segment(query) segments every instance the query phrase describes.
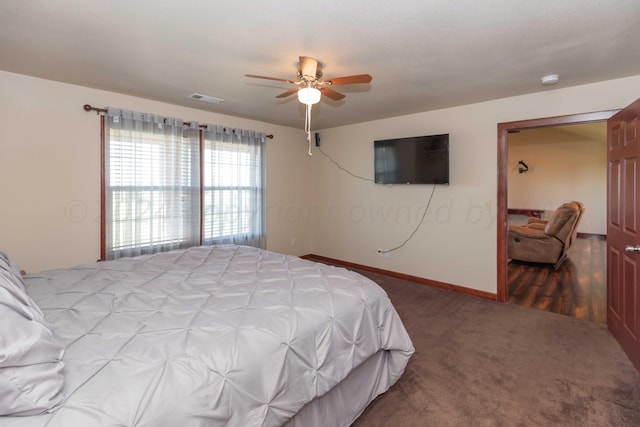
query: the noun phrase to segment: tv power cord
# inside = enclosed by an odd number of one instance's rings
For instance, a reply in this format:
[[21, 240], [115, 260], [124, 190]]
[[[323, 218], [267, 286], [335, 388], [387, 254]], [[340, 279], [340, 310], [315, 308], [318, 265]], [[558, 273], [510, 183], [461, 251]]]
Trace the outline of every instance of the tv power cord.
[[383, 254], [387, 254], [394, 251], [399, 249], [406, 245], [415, 235], [422, 225], [427, 212], [428, 211], [436, 188], [436, 184], [434, 184], [426, 205], [425, 209], [421, 218], [418, 224], [411, 234], [410, 234], [408, 238], [404, 240], [401, 244], [395, 247], [388, 249], [378, 249], [377, 253]]
[[[417, 226], [407, 238], [402, 243], [395, 247], [388, 249], [379, 249], [376, 251], [380, 254], [387, 254], [391, 252], [395, 251], [405, 246], [415, 235], [422, 225], [427, 212], [428, 211], [436, 188], [436, 184], [434, 184], [431, 192], [428, 199], [427, 204], [424, 211], [422, 216]], [[324, 152], [318, 144], [317, 148], [320, 153], [326, 157], [339, 169], [343, 171], [353, 177], [364, 181], [375, 182], [375, 180], [370, 178], [363, 177], [359, 175], [353, 173], [343, 167], [328, 154]], [[390, 183], [385, 185], [389, 188], [393, 186]]]

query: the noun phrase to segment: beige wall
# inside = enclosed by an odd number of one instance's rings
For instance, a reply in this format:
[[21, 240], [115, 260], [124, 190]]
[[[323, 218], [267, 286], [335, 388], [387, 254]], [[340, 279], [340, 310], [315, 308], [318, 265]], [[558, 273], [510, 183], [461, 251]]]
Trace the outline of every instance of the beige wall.
[[268, 249], [297, 255], [313, 253], [489, 292], [496, 292], [496, 258], [497, 124], [502, 122], [620, 108], [632, 102], [640, 93], [630, 93], [628, 87], [640, 87], [640, 76], [568, 88], [341, 127], [321, 131], [321, 148], [352, 173], [373, 177], [373, 143], [375, 139], [445, 133], [450, 133], [451, 186], [437, 186], [423, 225], [405, 246], [386, 257], [377, 255], [377, 248], [387, 249], [402, 243], [417, 226], [432, 187], [423, 185], [386, 187], [357, 179], [340, 170], [316, 149], [312, 157], [307, 157], [305, 136], [300, 129], [289, 128], [185, 108], [113, 93], [0, 72], [0, 183], [0, 249], [8, 252], [28, 271], [74, 265], [95, 260], [99, 253], [99, 132], [97, 115], [82, 111], [82, 104], [106, 105], [274, 133], [276, 138], [268, 142]]
[[[523, 131], [509, 135], [508, 145], [509, 149], [508, 198], [509, 208], [543, 209], [551, 212], [562, 203], [573, 200], [582, 201], [585, 207], [585, 212], [578, 228], [578, 232], [606, 235], [606, 138], [600, 140], [576, 135], [553, 128], [542, 128]], [[530, 167], [527, 173], [518, 173], [518, 160], [522, 160]], [[601, 126], [606, 127], [604, 121]]]
[[[561, 88], [538, 93], [330, 129], [321, 131], [322, 149], [350, 172], [367, 177], [373, 177], [373, 141], [377, 139], [445, 133], [450, 133], [450, 154], [451, 186], [437, 186], [423, 225], [405, 246], [386, 257], [378, 255], [377, 248], [391, 248], [403, 242], [416, 228], [432, 187], [423, 185], [385, 187], [357, 179], [339, 170], [326, 158], [319, 154], [313, 156], [314, 182], [314, 211], [318, 214], [313, 227], [312, 248], [317, 254], [493, 293], [497, 290], [496, 277], [497, 124], [503, 122], [614, 109], [624, 107], [640, 96], [640, 76], [569, 88]], [[639, 88], [636, 93], [630, 92], [629, 87]]]
[[268, 204], [267, 249], [299, 255], [311, 252], [309, 228], [295, 219], [307, 207], [310, 167], [305, 136], [302, 130], [201, 111], [118, 94], [0, 71], [0, 250], [5, 251], [24, 269], [31, 272], [52, 268], [61, 268], [94, 261], [99, 257], [100, 149], [99, 119], [96, 114], [83, 111], [82, 106], [87, 103], [98, 107], [111, 106], [198, 121], [273, 133], [276, 138], [267, 141]]

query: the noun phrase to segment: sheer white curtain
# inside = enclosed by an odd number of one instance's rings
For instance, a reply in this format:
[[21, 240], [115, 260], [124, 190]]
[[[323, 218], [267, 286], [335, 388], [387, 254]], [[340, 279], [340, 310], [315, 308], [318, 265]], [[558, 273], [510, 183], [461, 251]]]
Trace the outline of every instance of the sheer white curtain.
[[186, 125], [179, 119], [167, 118], [156, 115], [108, 108], [105, 117], [105, 229], [106, 260], [192, 246], [200, 244], [200, 208], [199, 125], [193, 122]]
[[203, 195], [202, 199], [203, 243], [207, 244], [222, 243], [230, 243], [254, 246], [261, 248], [266, 248], [266, 217], [265, 152], [264, 148], [265, 134], [246, 130], [225, 128], [220, 126], [209, 125], [203, 132], [202, 168], [203, 172]]

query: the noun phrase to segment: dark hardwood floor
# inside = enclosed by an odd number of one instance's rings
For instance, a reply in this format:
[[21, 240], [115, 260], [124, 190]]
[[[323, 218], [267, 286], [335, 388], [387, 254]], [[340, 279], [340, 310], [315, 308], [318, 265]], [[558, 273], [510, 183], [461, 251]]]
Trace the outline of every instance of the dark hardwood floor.
[[592, 321], [606, 323], [606, 241], [597, 237], [577, 238], [569, 251], [567, 259], [555, 270], [550, 266], [537, 265], [515, 262], [510, 262], [508, 266], [508, 302]]

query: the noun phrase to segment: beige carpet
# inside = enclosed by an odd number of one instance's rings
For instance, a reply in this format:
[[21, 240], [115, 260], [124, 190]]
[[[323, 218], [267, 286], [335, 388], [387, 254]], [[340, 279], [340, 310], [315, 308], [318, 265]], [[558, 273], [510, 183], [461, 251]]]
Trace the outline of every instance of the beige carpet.
[[503, 304], [372, 273], [360, 271], [387, 290], [413, 340], [416, 350], [402, 378], [386, 393], [375, 400], [353, 425], [358, 427], [379, 426], [640, 426], [640, 376], [607, 329], [606, 325], [508, 304]]

